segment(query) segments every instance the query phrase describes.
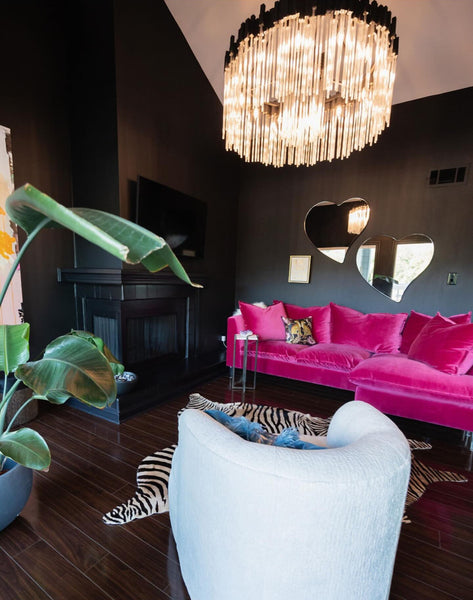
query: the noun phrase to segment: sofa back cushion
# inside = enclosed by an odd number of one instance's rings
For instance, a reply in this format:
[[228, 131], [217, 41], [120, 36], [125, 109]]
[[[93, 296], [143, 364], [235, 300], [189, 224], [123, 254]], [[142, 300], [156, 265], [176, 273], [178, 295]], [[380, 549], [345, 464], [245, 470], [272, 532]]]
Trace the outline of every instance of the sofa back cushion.
[[[412, 310], [408, 318], [402, 334], [402, 340], [400, 348], [401, 352], [406, 354], [408, 353], [412, 343], [420, 333], [423, 327], [434, 317]], [[471, 310], [469, 313], [454, 315], [447, 318], [457, 324], [466, 324], [471, 322]]]
[[[291, 319], [302, 319], [312, 316], [312, 335], [317, 343], [330, 343], [331, 339], [331, 328], [330, 319], [331, 321], [330, 305], [322, 306], [318, 306], [304, 307], [287, 303], [283, 303], [287, 316]], [[281, 303], [279, 300], [274, 300], [272, 304]]]
[[333, 343], [348, 344], [360, 347], [376, 353], [398, 353], [401, 342], [401, 333], [407, 318], [407, 313], [392, 314], [388, 313], [371, 313], [365, 314], [350, 308], [331, 303], [331, 338]]
[[239, 305], [246, 327], [259, 337], [262, 340], [285, 340], [285, 327], [281, 317], [287, 317], [283, 303], [276, 304], [263, 308], [240, 301]]
[[473, 324], [457, 324], [452, 320], [438, 315], [430, 319], [413, 342], [408, 353], [409, 358], [424, 362], [435, 368], [446, 373], [463, 375], [473, 366]]

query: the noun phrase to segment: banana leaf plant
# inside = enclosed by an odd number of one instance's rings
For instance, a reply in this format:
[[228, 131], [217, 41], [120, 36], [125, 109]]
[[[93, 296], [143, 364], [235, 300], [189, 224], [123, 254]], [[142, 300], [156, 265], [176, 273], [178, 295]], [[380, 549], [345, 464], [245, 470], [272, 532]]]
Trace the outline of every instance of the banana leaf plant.
[[[29, 362], [29, 341], [30, 327], [28, 323], [14, 325], [0, 324], [0, 369], [4, 374], [3, 395], [0, 400], [0, 472], [4, 461], [8, 457], [20, 464], [33, 469], [48, 469], [52, 457], [46, 442], [42, 436], [29, 427], [13, 429], [16, 419], [25, 406], [34, 399], [45, 400], [54, 404], [62, 404], [72, 397], [97, 408], [104, 408], [116, 400], [116, 384], [114, 376], [123, 366], [118, 366], [101, 339], [86, 332], [71, 332], [59, 337], [48, 344], [40, 360]], [[128, 264], [141, 264], [152, 273], [168, 267], [181, 279], [190, 285], [202, 287], [191, 282], [187, 273], [164, 239], [137, 225], [115, 215], [89, 208], [67, 208], [29, 184], [25, 184], [8, 197], [5, 208], [9, 218], [26, 232], [27, 236], [11, 268], [0, 294], [0, 307], [23, 254], [43, 228], [67, 228]], [[20, 407], [6, 427], [7, 408], [21, 382], [33, 391], [32, 396]], [[14, 373], [14, 383], [9, 384], [9, 376]]]

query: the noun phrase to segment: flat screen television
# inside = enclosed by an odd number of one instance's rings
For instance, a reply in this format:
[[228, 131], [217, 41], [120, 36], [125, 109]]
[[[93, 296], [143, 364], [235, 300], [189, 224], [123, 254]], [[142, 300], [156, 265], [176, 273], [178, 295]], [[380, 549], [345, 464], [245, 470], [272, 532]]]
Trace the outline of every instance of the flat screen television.
[[178, 257], [195, 258], [202, 258], [204, 254], [206, 218], [207, 207], [205, 203], [195, 198], [139, 175], [137, 181], [136, 208], [136, 223], [164, 238]]

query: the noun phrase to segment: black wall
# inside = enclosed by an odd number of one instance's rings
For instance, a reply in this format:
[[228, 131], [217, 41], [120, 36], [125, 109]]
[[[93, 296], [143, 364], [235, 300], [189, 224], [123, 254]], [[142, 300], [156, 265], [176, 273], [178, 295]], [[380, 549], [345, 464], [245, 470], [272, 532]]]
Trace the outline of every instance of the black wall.
[[[67, 76], [69, 84], [68, 106], [70, 117], [71, 145], [71, 159], [74, 205], [80, 207], [97, 208], [115, 214], [120, 214], [118, 179], [117, 115], [115, 65], [114, 20], [114, 0], [76, 0], [69, 10], [67, 25]], [[121, 268], [121, 261], [77, 236], [75, 242], [75, 267]]]
[[[429, 187], [428, 178], [430, 170], [471, 164], [473, 156], [473, 87], [393, 106], [391, 125], [380, 137], [378, 143], [353, 154], [348, 159], [306, 167], [287, 167], [278, 169], [253, 165], [243, 169], [239, 216], [236, 300], [271, 302], [275, 298], [304, 305], [323, 304], [332, 301], [364, 311], [396, 312], [414, 309], [429, 313], [452, 314], [473, 309], [473, 242], [471, 231], [473, 212], [473, 172], [465, 184]], [[420, 232], [431, 237], [435, 245], [435, 254], [430, 266], [406, 291], [400, 303], [393, 302], [369, 286], [359, 275], [355, 261], [356, 251], [363, 240], [380, 233], [399, 237]], [[312, 206], [324, 200], [339, 203], [351, 197], [363, 197], [371, 206], [371, 218], [365, 231], [350, 249], [343, 264], [335, 263], [315, 249], [304, 233], [304, 217]], [[288, 284], [288, 266], [290, 254], [312, 254], [311, 280], [309, 284]], [[446, 285], [449, 271], [459, 272], [458, 285]]]
[[[232, 311], [234, 296], [236, 227], [239, 161], [224, 151], [221, 136], [221, 105], [163, 0], [78, 0], [72, 4], [51, 0], [20, 0], [2, 4], [2, 34], [0, 42], [4, 58], [4, 83], [0, 97], [0, 124], [11, 127], [16, 187], [28, 181], [65, 205], [89, 206], [131, 218], [135, 179], [141, 174], [205, 201], [208, 207], [205, 258], [186, 261], [185, 266], [195, 279], [202, 280], [206, 287], [201, 293], [200, 352], [222, 347], [217, 337], [225, 332], [227, 314]], [[32, 345], [34, 354], [55, 336], [76, 326], [72, 284], [56, 284], [56, 268], [63, 267], [123, 268], [119, 261], [69, 233], [57, 231], [43, 233], [22, 263], [22, 274], [25, 316], [32, 325]]]
[[[2, 57], [2, 86], [0, 96], [0, 123], [11, 129], [16, 188], [28, 182], [67, 206], [71, 204], [70, 139], [67, 100], [67, 78], [63, 2], [40, 2], [32, 0], [18, 0], [14, 2], [3, 2], [1, 10], [2, 33], [0, 37], [0, 50]], [[73, 297], [70, 290], [56, 283], [56, 268], [71, 266], [73, 261], [72, 233], [58, 230], [46, 230], [41, 233], [25, 254], [21, 266], [25, 318], [31, 325], [32, 357], [48, 342], [56, 336], [69, 330], [74, 324]]]
[[235, 255], [239, 159], [225, 151], [221, 136], [222, 106], [164, 2], [153, 0], [128, 1], [115, 0], [115, 31], [120, 205], [122, 215], [132, 218], [136, 176], [141, 175], [204, 201], [208, 205], [204, 259], [182, 259], [183, 264], [196, 281], [202, 281], [204, 288], [200, 293], [200, 352], [221, 347], [217, 337], [226, 332], [226, 318], [233, 308], [235, 276]]

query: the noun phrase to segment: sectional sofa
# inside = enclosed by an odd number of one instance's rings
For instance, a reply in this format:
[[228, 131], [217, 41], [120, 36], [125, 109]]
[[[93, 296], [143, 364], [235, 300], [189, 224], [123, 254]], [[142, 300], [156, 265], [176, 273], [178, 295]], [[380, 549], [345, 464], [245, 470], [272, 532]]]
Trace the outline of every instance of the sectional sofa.
[[[425, 315], [415, 311], [408, 313], [365, 313], [333, 303], [325, 306], [303, 307], [275, 300], [271, 306], [262, 307], [240, 302], [241, 313], [228, 318], [227, 331], [227, 366], [233, 366], [234, 335], [247, 329], [258, 335], [257, 372], [353, 391], [355, 399], [365, 401], [385, 413], [459, 429], [469, 432], [473, 432], [473, 325], [471, 321], [471, 312], [450, 317]], [[243, 361], [243, 341], [236, 341], [235, 367], [241, 368]], [[254, 368], [255, 342], [248, 342], [248, 369]], [[303, 337], [295, 335], [301, 325], [311, 326], [311, 336]]]

